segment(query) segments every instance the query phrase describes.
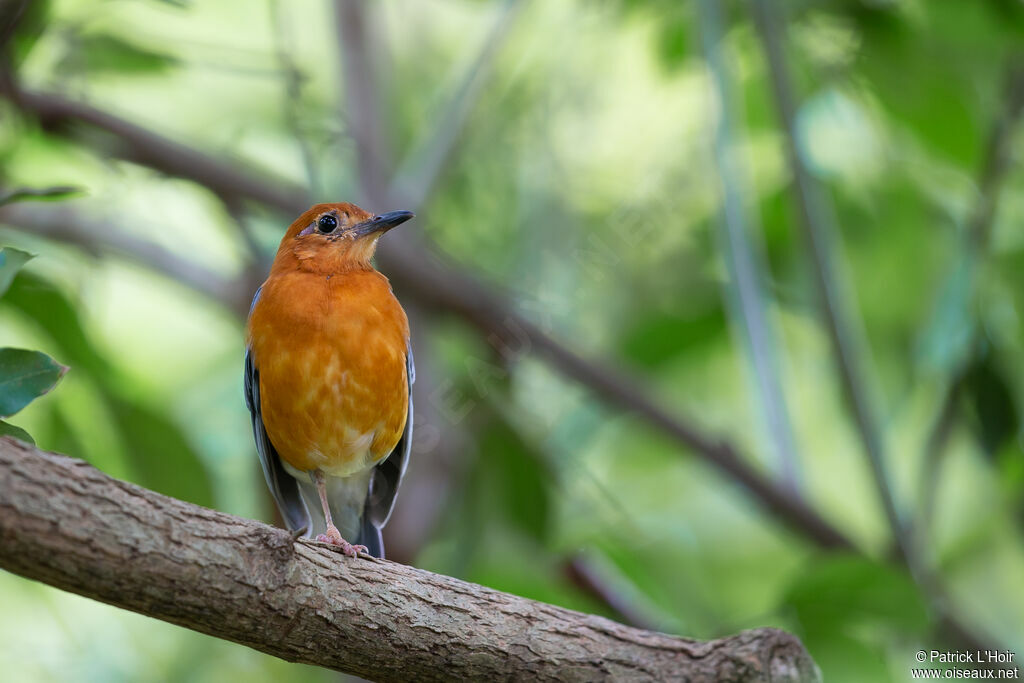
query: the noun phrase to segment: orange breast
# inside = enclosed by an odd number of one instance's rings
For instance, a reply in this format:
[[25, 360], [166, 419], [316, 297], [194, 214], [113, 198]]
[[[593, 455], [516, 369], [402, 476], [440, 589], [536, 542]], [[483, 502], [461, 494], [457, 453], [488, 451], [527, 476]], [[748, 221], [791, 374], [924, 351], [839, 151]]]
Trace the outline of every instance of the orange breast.
[[266, 283], [249, 320], [248, 340], [260, 379], [262, 417], [269, 438], [285, 462], [300, 470], [320, 469], [333, 476], [345, 476], [366, 469], [391, 453], [404, 429], [408, 406], [406, 358], [409, 331], [406, 317], [385, 278], [374, 270], [357, 270], [332, 276], [298, 271], [273, 275]]

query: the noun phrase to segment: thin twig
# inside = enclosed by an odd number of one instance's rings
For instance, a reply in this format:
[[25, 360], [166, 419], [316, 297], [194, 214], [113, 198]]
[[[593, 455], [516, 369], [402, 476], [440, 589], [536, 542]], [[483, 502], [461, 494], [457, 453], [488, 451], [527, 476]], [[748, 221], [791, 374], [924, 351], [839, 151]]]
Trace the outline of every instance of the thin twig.
[[0, 208], [0, 223], [27, 233], [76, 245], [93, 254], [111, 252], [124, 256], [170, 278], [227, 307], [238, 315], [245, 315], [253, 289], [259, 283], [243, 278], [229, 278], [206, 268], [155, 243], [135, 236], [117, 227], [115, 222], [83, 219], [74, 208], [74, 203], [64, 203], [59, 205], [45, 204], [12, 204]]
[[[989, 133], [984, 152], [978, 189], [977, 201], [972, 210], [964, 238], [965, 251], [956, 257], [964, 260], [968, 275], [968, 285], [973, 292], [978, 263], [988, 247], [1000, 195], [1011, 166], [1012, 156], [1012, 139], [1024, 112], [1024, 54], [1011, 57], [1006, 70], [1004, 105]], [[924, 445], [924, 455], [921, 473], [921, 508], [919, 521], [915, 529], [915, 541], [920, 552], [926, 549], [931, 533], [939, 486], [949, 439], [952, 433], [966, 375], [973, 357], [977, 355], [981, 340], [979, 332], [975, 327], [968, 343], [963, 346], [967, 354], [954, 365], [953, 375], [948, 381], [935, 418]]]
[[321, 187], [316, 158], [302, 129], [299, 113], [302, 109], [302, 88], [303, 74], [297, 67], [290, 48], [293, 39], [286, 11], [279, 0], [269, 0], [270, 19], [273, 27], [275, 57], [281, 70], [284, 83], [284, 94], [282, 109], [285, 124], [295, 141], [303, 161], [309, 193], [313, 197], [318, 196]]
[[371, 206], [381, 207], [388, 204], [387, 190], [391, 164], [391, 150], [383, 129], [383, 119], [375, 66], [383, 53], [383, 37], [377, 32], [369, 14], [374, 11], [375, 5], [361, 0], [335, 0], [335, 27], [342, 58], [344, 103], [342, 109], [356, 147], [359, 175], [363, 194]]
[[766, 310], [766, 297], [761, 287], [763, 264], [751, 241], [752, 229], [748, 226], [757, 220], [745, 207], [744, 198], [748, 193], [749, 182], [738, 148], [742, 136], [734, 120], [736, 93], [724, 48], [721, 13], [718, 0], [701, 0], [698, 4], [706, 57], [712, 77], [713, 95], [718, 117], [715, 133], [714, 151], [722, 196], [722, 217], [720, 221], [720, 243], [730, 275], [727, 286], [728, 302], [745, 334], [744, 345], [753, 368], [758, 402], [774, 447], [782, 483], [795, 495], [801, 495], [799, 459], [779, 372], [775, 338]]
[[525, 4], [524, 0], [506, 0], [495, 11], [495, 18], [490, 30], [482, 39], [477, 55], [470, 63], [453, 94], [438, 118], [438, 123], [416, 150], [409, 154], [399, 169], [389, 189], [389, 197], [396, 204], [401, 203], [420, 208], [435, 186], [452, 156], [467, 119], [480, 95], [493, 62], [500, 51], [518, 13]]
[[775, 104], [782, 128], [786, 153], [793, 176], [791, 187], [796, 201], [818, 295], [821, 314], [830, 339], [834, 358], [843, 391], [867, 455], [880, 501], [901, 554], [909, 566], [914, 565], [910, 538], [891, 489], [882, 435], [862, 380], [864, 373], [851, 324], [852, 318], [846, 310], [833, 259], [831, 240], [835, 232], [835, 221], [821, 189], [811, 175], [799, 146], [796, 125], [796, 103], [784, 53], [783, 20], [778, 17], [779, 5], [768, 0], [753, 0], [755, 22], [768, 62]]
[[617, 618], [621, 622], [634, 627], [652, 630], [656, 628], [649, 618], [644, 615], [632, 604], [596, 570], [581, 554], [565, 560], [562, 565], [563, 572], [568, 579], [579, 589], [608, 608]]

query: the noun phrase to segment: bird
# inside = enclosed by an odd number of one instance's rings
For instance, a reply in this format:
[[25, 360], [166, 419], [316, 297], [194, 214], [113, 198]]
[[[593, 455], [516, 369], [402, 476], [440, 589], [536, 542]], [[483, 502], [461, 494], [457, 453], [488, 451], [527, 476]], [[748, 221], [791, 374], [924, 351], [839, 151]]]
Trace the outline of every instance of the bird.
[[338, 546], [350, 558], [362, 553], [384, 558], [381, 530], [387, 522], [409, 460], [413, 429], [412, 386], [415, 374], [408, 319], [385, 276], [371, 264], [379, 237], [415, 216], [407, 210], [374, 215], [349, 202], [315, 204], [295, 220], [284, 234], [266, 280], [255, 292], [248, 315], [245, 341], [244, 390], [257, 450], [267, 484], [286, 524], [295, 535]]

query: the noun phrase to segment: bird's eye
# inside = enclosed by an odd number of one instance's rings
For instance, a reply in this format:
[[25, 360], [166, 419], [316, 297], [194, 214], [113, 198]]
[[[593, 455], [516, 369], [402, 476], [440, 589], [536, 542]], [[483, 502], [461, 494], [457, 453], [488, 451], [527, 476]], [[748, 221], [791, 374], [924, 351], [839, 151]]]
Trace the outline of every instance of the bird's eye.
[[329, 214], [320, 217], [317, 223], [317, 227], [318, 231], [325, 234], [330, 233], [337, 227], [338, 222], [335, 216]]

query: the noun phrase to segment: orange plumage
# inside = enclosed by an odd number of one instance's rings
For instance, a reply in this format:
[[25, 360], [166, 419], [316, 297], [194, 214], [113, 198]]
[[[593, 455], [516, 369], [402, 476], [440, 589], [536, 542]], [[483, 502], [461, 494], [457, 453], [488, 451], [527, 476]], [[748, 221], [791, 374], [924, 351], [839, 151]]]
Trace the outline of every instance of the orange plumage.
[[[378, 237], [385, 231], [412, 216], [407, 212], [395, 212], [376, 217], [349, 203], [315, 205], [296, 220], [284, 235], [269, 276], [254, 300], [247, 327], [247, 370], [251, 366], [250, 406], [258, 448], [261, 444], [260, 426], [267, 441], [261, 453], [267, 480], [290, 527], [289, 512], [299, 519], [302, 513], [285, 507], [305, 503], [307, 515], [314, 502], [302, 486], [316, 486], [327, 526], [321, 539], [348, 546], [332, 523], [332, 516], [349, 516], [340, 523], [347, 534], [373, 535], [362, 517], [372, 516], [371, 504], [380, 504], [374, 467], [389, 457], [398, 459], [398, 476], [379, 485], [396, 488], [407, 457], [411, 431], [409, 328], [407, 319], [388, 282], [370, 263]], [[301, 485], [291, 501], [284, 472]], [[382, 527], [395, 497], [392, 489], [383, 515], [376, 515]], [[372, 481], [374, 497], [367, 496]], [[333, 486], [330, 477], [343, 481]], [[276, 470], [275, 454], [282, 467]]]

